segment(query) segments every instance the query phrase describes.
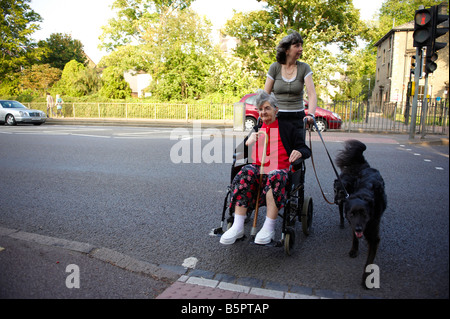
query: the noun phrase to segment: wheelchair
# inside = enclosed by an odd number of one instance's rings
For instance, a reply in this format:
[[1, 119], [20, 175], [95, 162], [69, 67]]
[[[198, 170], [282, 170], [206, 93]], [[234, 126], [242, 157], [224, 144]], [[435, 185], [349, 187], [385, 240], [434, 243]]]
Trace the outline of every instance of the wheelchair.
[[[297, 221], [301, 223], [304, 235], [309, 236], [313, 218], [313, 201], [311, 197], [305, 195], [304, 185], [306, 168], [304, 159], [300, 159], [290, 165], [288, 173], [288, 182], [286, 186], [287, 198], [284, 208], [279, 210], [278, 215], [282, 220], [281, 238], [277, 241], [273, 241], [265, 246], [283, 247], [286, 254], [291, 256], [295, 241], [295, 225]], [[248, 153], [248, 148], [245, 143], [251, 134], [258, 131], [262, 124], [257, 124], [240, 145], [237, 146], [233, 155], [233, 163], [231, 169], [231, 174], [230, 183], [227, 189], [227, 193], [224, 200], [220, 227], [212, 230], [214, 234], [219, 236], [232, 226], [234, 219], [234, 206], [230, 207], [233, 187], [232, 184], [234, 178], [244, 165], [249, 164]], [[253, 210], [248, 209], [247, 214], [246, 223], [250, 220], [252, 215], [258, 206]], [[256, 215], [255, 217], [251, 236], [254, 241], [254, 235], [253, 231], [256, 225]]]

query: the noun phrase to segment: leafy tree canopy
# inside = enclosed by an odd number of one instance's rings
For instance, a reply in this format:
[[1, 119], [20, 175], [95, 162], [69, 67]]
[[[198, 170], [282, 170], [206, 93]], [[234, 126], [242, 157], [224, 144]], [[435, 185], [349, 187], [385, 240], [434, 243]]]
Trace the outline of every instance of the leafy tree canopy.
[[60, 69], [51, 67], [49, 64], [35, 64], [30, 67], [23, 70], [21, 76], [21, 82], [24, 89], [37, 90], [43, 93], [56, 82], [60, 79], [62, 71]]
[[21, 66], [28, 65], [30, 51], [36, 46], [30, 37], [34, 31], [39, 29], [37, 22], [43, 21], [40, 15], [35, 12], [31, 9], [29, 4], [30, 0], [0, 0], [0, 83], [2, 82], [5, 75], [18, 70]]
[[45, 52], [41, 58], [41, 63], [45, 64], [49, 64], [53, 67], [63, 70], [65, 65], [71, 60], [75, 60], [85, 65], [87, 62], [86, 58], [81, 41], [74, 39], [68, 34], [57, 33], [53, 33], [44, 41], [38, 41], [38, 47], [42, 48]]
[[100, 48], [104, 48], [109, 52], [121, 46], [129, 44], [138, 44], [142, 43], [142, 34], [148, 29], [154, 26], [158, 21], [160, 14], [168, 8], [172, 10], [182, 10], [190, 6], [192, 0], [115, 0], [111, 8], [117, 12], [117, 17], [110, 19], [107, 26], [102, 27], [103, 32], [100, 37], [101, 43]]
[[[351, 49], [357, 45], [356, 40], [360, 30], [359, 13], [354, 7], [351, 0], [269, 0], [265, 1], [257, 0], [266, 3], [266, 9], [245, 13], [235, 13], [234, 17], [226, 23], [225, 33], [238, 39], [239, 43], [236, 49], [236, 55], [244, 60], [249, 70], [257, 73], [262, 84], [265, 80], [265, 76], [270, 65], [275, 61], [276, 47], [280, 40], [292, 30], [299, 32], [304, 40], [303, 60], [312, 67], [316, 83], [328, 81], [330, 76], [335, 73], [335, 67], [336, 61], [328, 45], [334, 44], [343, 49]], [[319, 93], [321, 89], [320, 85], [315, 85]]]
[[98, 74], [96, 69], [87, 68], [81, 63], [75, 60], [71, 60], [66, 64], [62, 73], [60, 81], [54, 86], [54, 91], [57, 91], [57, 93], [74, 97], [79, 97], [97, 92], [100, 88], [101, 84], [100, 76]]

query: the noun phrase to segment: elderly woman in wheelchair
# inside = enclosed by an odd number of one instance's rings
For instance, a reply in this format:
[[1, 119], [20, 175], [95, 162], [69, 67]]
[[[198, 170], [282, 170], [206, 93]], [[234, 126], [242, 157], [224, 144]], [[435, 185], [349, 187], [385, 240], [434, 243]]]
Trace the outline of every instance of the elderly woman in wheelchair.
[[[247, 216], [247, 212], [253, 210], [257, 206], [267, 205], [267, 213], [265, 221], [261, 229], [256, 235], [254, 243], [264, 245], [270, 243], [275, 235], [275, 225], [278, 212], [286, 203], [288, 176], [288, 171], [291, 164], [300, 159], [305, 159], [311, 157], [311, 150], [305, 145], [303, 133], [288, 123], [279, 126], [277, 116], [278, 110], [276, 97], [261, 90], [259, 90], [256, 100], [256, 105], [263, 123], [259, 132], [253, 132], [244, 144], [251, 147], [252, 162], [242, 167], [238, 174], [233, 178], [230, 207], [234, 205], [234, 220], [232, 226], [219, 238], [222, 244], [228, 245], [233, 243], [244, 236], [244, 223]], [[265, 148], [267, 153], [262, 154]]]

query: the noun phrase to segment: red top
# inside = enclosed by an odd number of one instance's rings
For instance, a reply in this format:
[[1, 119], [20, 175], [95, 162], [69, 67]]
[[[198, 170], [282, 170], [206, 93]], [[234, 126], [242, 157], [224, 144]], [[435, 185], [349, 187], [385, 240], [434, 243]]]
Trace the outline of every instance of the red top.
[[[269, 142], [267, 144], [265, 161], [264, 168], [264, 173], [267, 173], [275, 169], [289, 169], [290, 164], [288, 155], [281, 140], [278, 128], [279, 128], [278, 119], [269, 125], [263, 124], [260, 131], [265, 131], [268, 135]], [[254, 146], [253, 146], [251, 159], [253, 163], [259, 166], [261, 165], [262, 156], [264, 148], [265, 138], [265, 134], [259, 134], [258, 139]]]

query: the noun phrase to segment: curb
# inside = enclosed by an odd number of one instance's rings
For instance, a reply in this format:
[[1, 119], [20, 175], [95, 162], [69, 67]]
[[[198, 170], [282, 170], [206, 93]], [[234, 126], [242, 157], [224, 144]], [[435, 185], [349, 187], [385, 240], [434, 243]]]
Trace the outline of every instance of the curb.
[[238, 278], [224, 274], [218, 274], [208, 271], [164, 264], [158, 265], [139, 260], [113, 250], [101, 247], [96, 247], [90, 244], [21, 231], [14, 229], [5, 228], [0, 226], [0, 237], [3, 236], [48, 246], [56, 247], [80, 253], [92, 258], [105, 262], [117, 267], [131, 272], [144, 274], [157, 280], [168, 281], [173, 283], [155, 299], [182, 299], [181, 291], [187, 291], [187, 297], [194, 300], [196, 296], [189, 293], [196, 289], [199, 300], [214, 296], [235, 299], [251, 299], [258, 298], [283, 299], [374, 299], [370, 296], [359, 296], [322, 289], [315, 289], [307, 287], [284, 285], [272, 282], [267, 282], [254, 278]]
[[56, 247], [81, 253], [93, 258], [112, 264], [112, 265], [132, 272], [145, 274], [154, 278], [155, 279], [175, 281], [179, 279], [179, 274], [170, 270], [170, 269], [160, 267], [157, 265], [138, 260], [110, 249], [100, 247], [96, 247], [90, 244], [73, 241], [26, 232], [18, 230], [0, 227], [0, 236], [7, 236], [12, 238], [48, 246]]
[[[313, 288], [302, 286], [294, 286], [280, 284], [272, 282], [265, 282], [259, 279], [253, 278], [237, 278], [222, 274], [218, 274], [208, 271], [194, 269], [185, 275], [181, 275], [175, 284], [177, 289], [184, 289], [176, 283], [182, 283], [204, 287], [206, 289], [217, 289], [225, 291], [230, 291], [239, 294], [246, 294], [262, 298], [283, 299], [379, 299], [379, 298], [367, 295], [356, 295], [352, 293], [346, 293], [329, 290], [327, 289]], [[177, 294], [170, 287], [164, 292], [157, 299], [174, 298], [170, 295]], [[243, 297], [236, 296], [232, 297], [227, 298], [242, 299]], [[175, 298], [180, 298], [178, 294]]]
[[407, 143], [410, 145], [422, 145], [426, 146], [441, 145], [449, 145], [449, 139], [448, 137], [446, 138], [435, 138], [432, 140], [427, 140], [423, 139], [411, 141], [412, 140], [408, 140]]
[[[183, 275], [178, 280], [176, 284], [174, 285], [176, 289], [185, 288], [178, 283], [183, 283], [208, 288], [215, 289], [214, 295], [219, 296], [225, 296], [229, 299], [261, 298], [278, 299], [328, 299], [330, 298], [283, 291], [248, 286], [215, 280]], [[172, 294], [175, 298], [179, 298], [179, 295], [169, 287], [166, 291], [156, 298], [159, 299], [170, 299]], [[209, 294], [213, 294], [210, 290]], [[227, 296], [225, 292], [229, 292]]]

